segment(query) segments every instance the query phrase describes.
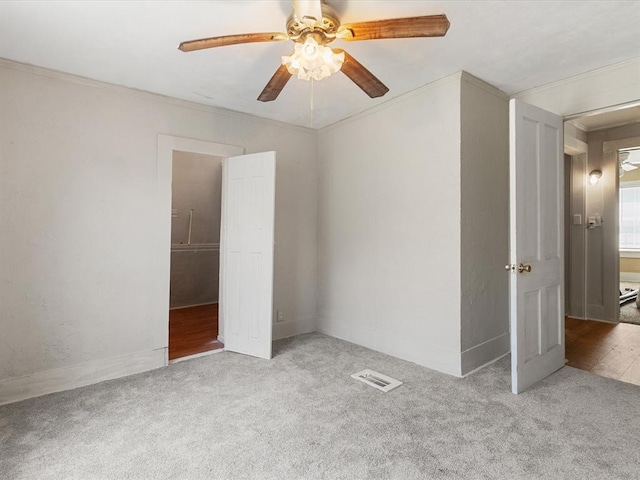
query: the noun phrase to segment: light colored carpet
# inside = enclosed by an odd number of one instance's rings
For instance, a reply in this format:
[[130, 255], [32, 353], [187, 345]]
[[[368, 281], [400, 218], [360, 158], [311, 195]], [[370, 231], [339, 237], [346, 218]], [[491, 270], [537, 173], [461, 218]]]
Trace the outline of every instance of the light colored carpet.
[[[620, 322], [640, 325], [640, 310], [637, 305], [635, 299], [625, 304], [620, 306]], [[639, 289], [640, 285], [637, 283], [624, 282], [620, 282], [620, 290], [623, 291], [627, 288], [630, 288], [635, 290]]]
[[[566, 367], [520, 396], [510, 394], [508, 357], [465, 379], [458, 379], [320, 334], [308, 334], [274, 343], [275, 359], [266, 361], [227, 352], [180, 363], [159, 370], [0, 407], [0, 479], [26, 479], [262, 479], [631, 479], [640, 478], [640, 387]], [[386, 394], [349, 377], [366, 367], [405, 381], [404, 385]]]
[[620, 322], [640, 325], [640, 310], [637, 306], [635, 300], [624, 305], [620, 306]]

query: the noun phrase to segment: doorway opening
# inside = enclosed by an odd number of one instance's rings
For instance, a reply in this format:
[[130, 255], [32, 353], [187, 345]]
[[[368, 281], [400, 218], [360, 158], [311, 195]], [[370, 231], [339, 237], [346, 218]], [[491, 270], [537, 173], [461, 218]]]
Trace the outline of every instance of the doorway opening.
[[[158, 134], [157, 141], [156, 185], [154, 208], [154, 222], [156, 229], [155, 240], [153, 244], [153, 265], [155, 283], [153, 287], [152, 340], [155, 349], [164, 349], [167, 354], [164, 359], [168, 364], [169, 334], [171, 256], [170, 247], [172, 243], [172, 180], [173, 160], [174, 152], [187, 152], [227, 159], [244, 153], [243, 147], [163, 134]], [[224, 332], [226, 321], [224, 308], [220, 308], [218, 315], [218, 340], [226, 344], [224, 337]], [[224, 295], [220, 295], [219, 304], [224, 307]], [[220, 289], [224, 292], [225, 281], [221, 281]], [[220, 278], [225, 279], [223, 270]], [[188, 207], [188, 216], [192, 216]], [[194, 226], [192, 222], [192, 238]], [[212, 353], [208, 351], [203, 354]]]
[[567, 132], [572, 134], [568, 171], [566, 217], [567, 246], [566, 307], [567, 316], [565, 334], [568, 365], [602, 376], [640, 385], [640, 311], [636, 305], [637, 292], [640, 282], [640, 237], [635, 241], [635, 230], [640, 231], [640, 169], [635, 168], [635, 154], [629, 162], [630, 151], [640, 146], [640, 106], [636, 104], [617, 109], [573, 118], [565, 124], [565, 152]]
[[619, 149], [617, 153], [620, 179], [619, 188], [619, 234], [620, 242], [619, 246], [620, 256], [620, 313], [619, 318], [620, 322], [640, 325], [640, 304], [638, 298], [638, 291], [640, 287], [640, 153], [640, 144], [636, 147]]
[[[156, 235], [153, 245], [153, 270], [156, 281], [153, 288], [152, 340], [154, 347], [166, 351], [165, 362], [171, 356], [174, 362], [179, 360], [169, 350], [169, 319], [171, 291], [183, 285], [171, 282], [172, 210], [173, 157], [183, 152], [204, 155], [207, 161], [221, 168], [221, 179], [219, 241], [218, 334], [216, 339], [225, 345], [224, 350], [271, 359], [273, 288], [273, 260], [275, 204], [275, 152], [264, 152], [245, 155], [243, 147], [168, 135], [158, 134], [157, 143], [156, 186], [154, 215]], [[200, 245], [196, 248], [193, 244], [213, 244], [217, 243], [198, 239], [196, 231], [198, 219], [194, 206], [183, 206], [182, 221], [186, 223], [186, 231], [174, 237], [173, 247], [176, 254], [196, 250], [216, 250], [217, 245]], [[223, 350], [218, 349], [192, 355], [202, 355]], [[212, 299], [205, 299], [203, 303], [211, 305]], [[208, 223], [217, 225], [218, 221], [209, 219]], [[175, 215], [180, 219], [180, 208]], [[190, 188], [196, 189], [195, 181]], [[198, 180], [202, 175], [198, 169]]]
[[219, 330], [218, 315], [219, 291], [222, 166], [223, 157], [197, 153], [173, 150], [172, 159], [172, 183], [170, 274], [169, 332], [168, 360], [170, 361], [221, 349], [225, 346], [218, 338]]

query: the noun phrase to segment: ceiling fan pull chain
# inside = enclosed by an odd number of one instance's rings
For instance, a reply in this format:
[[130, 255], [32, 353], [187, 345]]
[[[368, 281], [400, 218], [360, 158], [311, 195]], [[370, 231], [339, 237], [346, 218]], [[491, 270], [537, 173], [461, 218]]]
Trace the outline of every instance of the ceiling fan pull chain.
[[313, 77], [310, 81], [311, 85], [310, 106], [310, 128], [313, 128], [313, 121], [314, 101], [314, 80]]

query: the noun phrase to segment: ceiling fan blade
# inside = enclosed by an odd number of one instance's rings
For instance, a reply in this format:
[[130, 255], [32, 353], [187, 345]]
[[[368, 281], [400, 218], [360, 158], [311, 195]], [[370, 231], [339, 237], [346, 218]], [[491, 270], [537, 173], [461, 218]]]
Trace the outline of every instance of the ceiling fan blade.
[[639, 167], [630, 163], [625, 162], [620, 164], [621, 168], [625, 171], [631, 171], [639, 168]]
[[317, 22], [322, 22], [322, 9], [321, 0], [292, 0], [292, 3], [295, 15], [301, 21], [305, 20], [305, 16], [308, 19], [313, 18]]
[[289, 36], [284, 33], [274, 32], [268, 32], [264, 33], [255, 33], [220, 36], [194, 40], [182, 42], [177, 49], [187, 52], [211, 48], [238, 44], [262, 42], [274, 42], [287, 40]]
[[259, 101], [266, 102], [272, 101], [276, 99], [291, 77], [292, 75], [285, 65], [280, 65], [261, 93], [258, 98]]
[[345, 51], [341, 49], [333, 49], [334, 53], [344, 53], [345, 58], [341, 68], [341, 71], [357, 85], [368, 95], [372, 98], [380, 97], [387, 93], [389, 90], [383, 83], [361, 64]]
[[619, 150], [618, 157], [620, 161], [634, 165], [640, 165], [640, 148], [634, 148], [626, 150]]
[[363, 40], [400, 38], [423, 37], [437, 37], [445, 35], [450, 25], [446, 15], [436, 15], [393, 19], [345, 24], [340, 27], [338, 33], [339, 38], [352, 41]]

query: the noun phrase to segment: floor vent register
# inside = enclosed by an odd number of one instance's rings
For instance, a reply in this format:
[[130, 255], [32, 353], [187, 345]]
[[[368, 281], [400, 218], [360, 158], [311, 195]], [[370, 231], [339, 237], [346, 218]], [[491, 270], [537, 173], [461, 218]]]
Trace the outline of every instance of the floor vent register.
[[388, 392], [403, 384], [402, 382], [380, 373], [369, 369], [364, 370], [351, 375], [352, 378], [363, 382], [384, 392]]

